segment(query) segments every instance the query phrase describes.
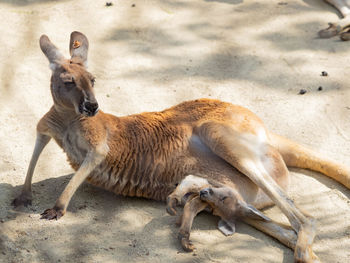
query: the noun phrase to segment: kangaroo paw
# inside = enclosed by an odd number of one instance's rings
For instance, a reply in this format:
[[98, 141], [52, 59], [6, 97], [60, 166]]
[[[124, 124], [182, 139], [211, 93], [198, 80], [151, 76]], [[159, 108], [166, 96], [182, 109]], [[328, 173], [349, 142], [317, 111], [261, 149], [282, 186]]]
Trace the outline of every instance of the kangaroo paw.
[[21, 194], [21, 195], [13, 200], [11, 204], [15, 207], [21, 206], [22, 205], [26, 207], [29, 205], [32, 205], [32, 198], [28, 196]]
[[183, 238], [181, 240], [182, 249], [183, 247], [184, 251], [189, 252], [193, 252], [195, 249], [195, 247], [189, 239]]
[[62, 209], [54, 208], [49, 208], [51, 209], [47, 209], [41, 214], [41, 218], [39, 219], [44, 219], [51, 220], [55, 219], [57, 220], [64, 215], [64, 213]]
[[179, 233], [178, 236], [179, 239], [181, 243], [183, 249], [187, 252], [191, 252], [195, 250], [195, 247], [189, 239], [189, 234], [183, 234]]
[[166, 211], [167, 211], [169, 215], [175, 216], [177, 214], [176, 207], [178, 203], [177, 199], [171, 196], [170, 195], [167, 199], [167, 204]]

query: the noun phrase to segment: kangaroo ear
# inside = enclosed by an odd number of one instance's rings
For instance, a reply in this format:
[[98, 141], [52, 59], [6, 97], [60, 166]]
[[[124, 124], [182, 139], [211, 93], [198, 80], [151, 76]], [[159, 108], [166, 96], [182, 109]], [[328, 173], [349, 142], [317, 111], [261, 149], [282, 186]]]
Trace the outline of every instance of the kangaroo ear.
[[235, 232], [235, 223], [233, 222], [228, 222], [221, 219], [218, 223], [218, 229], [226, 236], [233, 235]]
[[243, 216], [253, 219], [267, 221], [271, 221], [271, 219], [266, 216], [261, 212], [253, 206], [251, 205], [246, 204], [242, 207], [243, 211]]
[[55, 69], [56, 65], [60, 63], [64, 58], [55, 45], [53, 44], [52, 43], [46, 35], [42, 35], [39, 40], [41, 51], [45, 54], [48, 59], [50, 63], [50, 67], [53, 71]]
[[87, 37], [83, 34], [79, 32], [75, 31], [71, 33], [69, 47], [71, 58], [73, 60], [78, 60], [78, 62], [82, 63], [86, 68], [87, 66], [87, 62], [89, 43]]

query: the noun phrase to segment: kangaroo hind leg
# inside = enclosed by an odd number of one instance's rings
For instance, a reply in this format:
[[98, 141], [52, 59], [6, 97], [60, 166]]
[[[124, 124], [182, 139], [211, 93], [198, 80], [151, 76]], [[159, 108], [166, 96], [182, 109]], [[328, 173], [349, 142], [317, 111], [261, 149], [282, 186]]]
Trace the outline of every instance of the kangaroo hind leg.
[[263, 126], [250, 127], [242, 132], [242, 127], [237, 127], [241, 129], [235, 129], [232, 123], [211, 121], [202, 124], [197, 130], [197, 132], [202, 141], [215, 153], [248, 177], [267, 194], [272, 201], [279, 207], [289, 220], [293, 229], [298, 233], [298, 238], [295, 250], [295, 262], [315, 262], [316, 257], [312, 252], [311, 248], [315, 234], [314, 222], [303, 215], [285, 193], [283, 189], [278, 185], [271, 174], [272, 171], [277, 171], [280, 169], [267, 169], [266, 163], [271, 164], [275, 168], [285, 167], [283, 160], [269, 155], [270, 148], [265, 130]]

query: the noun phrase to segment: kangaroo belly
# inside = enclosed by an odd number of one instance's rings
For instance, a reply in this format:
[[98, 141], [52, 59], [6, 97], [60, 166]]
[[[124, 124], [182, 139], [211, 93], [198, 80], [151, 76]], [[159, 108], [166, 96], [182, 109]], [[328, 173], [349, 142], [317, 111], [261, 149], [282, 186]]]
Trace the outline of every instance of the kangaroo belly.
[[106, 160], [106, 161], [102, 163], [91, 173], [87, 179], [88, 182], [94, 185], [124, 196], [133, 196], [147, 198], [157, 200], [166, 200], [167, 196], [175, 189], [177, 183], [178, 183], [188, 174], [193, 173], [195, 165], [196, 159], [192, 158], [178, 156], [175, 158], [170, 158], [166, 161], [157, 160], [148, 162], [139, 158], [132, 158], [126, 163], [122, 165], [115, 163], [112, 164]]
[[238, 171], [224, 160], [216, 155], [196, 137], [190, 139], [189, 148], [180, 153], [173, 153], [165, 160], [160, 159], [145, 155], [129, 158], [127, 162], [120, 164], [120, 162], [112, 162], [107, 160], [102, 163], [91, 173], [87, 179], [88, 182], [94, 185], [124, 196], [134, 196], [147, 198], [157, 200], [166, 200], [167, 196], [175, 189], [176, 185], [182, 181], [187, 175], [192, 174], [205, 178], [213, 185], [225, 185], [236, 189], [248, 203], [252, 203], [255, 199], [258, 192], [258, 187], [247, 177]]

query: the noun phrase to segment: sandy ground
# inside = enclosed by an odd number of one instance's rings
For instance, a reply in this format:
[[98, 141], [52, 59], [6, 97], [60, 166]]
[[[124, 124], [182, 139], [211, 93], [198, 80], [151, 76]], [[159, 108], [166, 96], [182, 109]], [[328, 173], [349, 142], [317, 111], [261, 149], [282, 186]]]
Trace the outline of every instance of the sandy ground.
[[[231, 237], [224, 237], [216, 228], [217, 218], [203, 213], [194, 222], [192, 240], [198, 249], [196, 253], [184, 253], [176, 238], [175, 218], [166, 214], [164, 204], [147, 200], [121, 197], [85, 184], [76, 192], [64, 217], [57, 221], [39, 221], [39, 213], [52, 206], [73, 173], [62, 151], [53, 142], [44, 150], [34, 175], [34, 198], [32, 207], [13, 209], [10, 204], [13, 198], [19, 194], [34, 145], [36, 123], [52, 104], [49, 88], [50, 73], [47, 61], [37, 45], [40, 35], [45, 33], [68, 56], [69, 32], [76, 30], [84, 32], [90, 39], [89, 70], [97, 76], [96, 95], [102, 110], [119, 115], [160, 110], [185, 100], [206, 97], [220, 99], [245, 106], [257, 113], [272, 130], [314, 148], [327, 155], [344, 163], [350, 159], [350, 136], [349, 43], [337, 39], [321, 40], [316, 38], [316, 32], [339, 17], [331, 7], [319, 0], [263, 0], [259, 1], [245, 0], [142, 0], [112, 0], [113, 6], [105, 8], [105, 1], [90, 1], [0, 0], [1, 33], [0, 42], [0, 128], [0, 262], [250, 262], [293, 262], [293, 252], [265, 235], [243, 224], [238, 224], [237, 233]], [[314, 250], [323, 262], [350, 262], [350, 191], [322, 175], [300, 170], [292, 170], [293, 184], [290, 195], [300, 207], [314, 216], [318, 222], [318, 235], [315, 240]], [[276, 207], [265, 212], [277, 220], [286, 220]], [[328, 71], [329, 77], [319, 76], [322, 71]], [[298, 95], [300, 88], [308, 92], [304, 95]], [[320, 85], [324, 90], [316, 91]]]

